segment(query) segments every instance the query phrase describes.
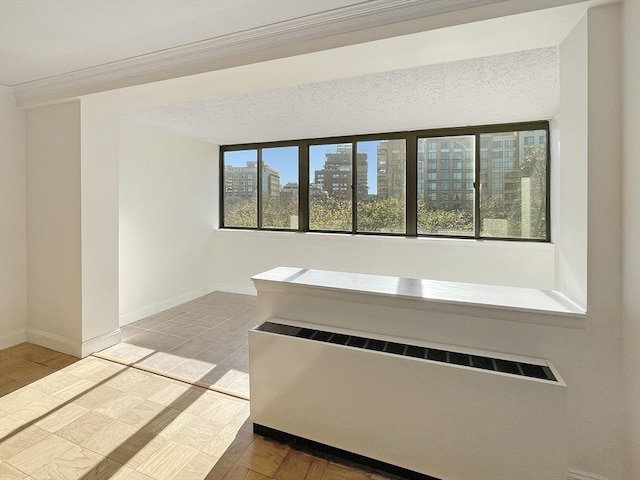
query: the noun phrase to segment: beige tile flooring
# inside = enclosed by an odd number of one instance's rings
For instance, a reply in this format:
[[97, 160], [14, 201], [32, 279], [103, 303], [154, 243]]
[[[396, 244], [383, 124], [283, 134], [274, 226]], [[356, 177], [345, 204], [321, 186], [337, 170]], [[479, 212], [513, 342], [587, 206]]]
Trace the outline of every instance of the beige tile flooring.
[[252, 296], [220, 292], [215, 292], [130, 324], [122, 328], [123, 341], [119, 344], [97, 353], [100, 357], [201, 386], [248, 399], [249, 389], [247, 331], [256, 324], [255, 316], [256, 298]]
[[[248, 401], [96, 357], [91, 356], [79, 361], [44, 348], [23, 344], [0, 352], [2, 377], [10, 379], [19, 378], [13, 391], [0, 398], [0, 479], [73, 480], [105, 479], [148, 480], [337, 480], [382, 479], [391, 477], [328, 460], [261, 437], [251, 432]], [[34, 374], [32, 366], [14, 361], [27, 359], [48, 369], [43, 377]]]

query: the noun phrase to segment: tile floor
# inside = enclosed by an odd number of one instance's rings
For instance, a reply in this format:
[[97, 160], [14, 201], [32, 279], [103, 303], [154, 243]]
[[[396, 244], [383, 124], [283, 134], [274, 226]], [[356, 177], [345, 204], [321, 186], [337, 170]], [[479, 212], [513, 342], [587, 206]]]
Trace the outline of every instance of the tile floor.
[[222, 292], [215, 292], [122, 327], [123, 342], [96, 354], [100, 357], [201, 386], [247, 399], [249, 394], [247, 331], [257, 323], [255, 319], [256, 297]]
[[[14, 391], [0, 398], [0, 476], [1, 480], [28, 479], [87, 480], [91, 479], [162, 480], [381, 480], [389, 477], [325, 459], [255, 435], [251, 430], [248, 401], [93, 356], [80, 360], [27, 344], [0, 351], [2, 377], [16, 382]], [[28, 359], [47, 369], [46, 376], [37, 377], [46, 370], [36, 367], [37, 373], [14, 359]]]

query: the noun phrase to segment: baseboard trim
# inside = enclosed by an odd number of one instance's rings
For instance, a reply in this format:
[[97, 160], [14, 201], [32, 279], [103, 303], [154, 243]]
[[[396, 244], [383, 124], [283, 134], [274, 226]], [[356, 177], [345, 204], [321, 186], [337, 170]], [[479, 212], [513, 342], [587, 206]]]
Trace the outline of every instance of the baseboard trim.
[[567, 480], [609, 480], [605, 477], [604, 477], [584, 472], [580, 471], [573, 470], [569, 470], [567, 474]]
[[132, 312], [119, 315], [119, 322], [120, 328], [139, 320], [187, 302], [216, 291], [221, 291], [231, 293], [236, 293], [256, 296], [256, 292], [255, 288], [248, 286], [242, 286], [226, 284], [213, 284], [206, 287], [177, 296], [157, 303], [140, 308]]
[[118, 343], [121, 341], [121, 332], [119, 328], [111, 332], [94, 338], [84, 342], [74, 340], [54, 334], [34, 329], [27, 329], [27, 337], [26, 341], [44, 347], [79, 358], [83, 358], [95, 352], [102, 350]]
[[20, 329], [0, 336], [0, 349], [3, 349], [11, 347], [27, 341], [27, 328], [23, 329]]
[[132, 312], [119, 315], [119, 324], [121, 327], [176, 306], [210, 293], [217, 290], [217, 285], [210, 285], [193, 291], [153, 304], [140, 308]]
[[105, 349], [118, 343], [122, 340], [121, 330], [119, 328], [113, 331], [94, 338], [82, 343], [81, 348], [81, 358], [82, 358]]
[[255, 287], [251, 286], [247, 286], [228, 284], [216, 284], [216, 291], [220, 291], [230, 293], [234, 293], [248, 295], [256, 296], [257, 294]]
[[27, 329], [27, 341], [34, 344], [60, 352], [76, 357], [80, 357], [82, 352], [81, 346], [81, 342], [54, 334], [34, 329]]

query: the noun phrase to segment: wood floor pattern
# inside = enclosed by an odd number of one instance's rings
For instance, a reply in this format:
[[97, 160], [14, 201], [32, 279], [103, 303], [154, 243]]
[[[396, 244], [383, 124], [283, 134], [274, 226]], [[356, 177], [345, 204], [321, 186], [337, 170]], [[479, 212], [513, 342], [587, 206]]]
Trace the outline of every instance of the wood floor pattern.
[[397, 478], [362, 469], [291, 448], [253, 433], [249, 417], [249, 402], [244, 400], [92, 356], [80, 360], [30, 344], [23, 344], [0, 351], [0, 374], [4, 395], [0, 400], [0, 479], [5, 480], [267, 480], [379, 480]]

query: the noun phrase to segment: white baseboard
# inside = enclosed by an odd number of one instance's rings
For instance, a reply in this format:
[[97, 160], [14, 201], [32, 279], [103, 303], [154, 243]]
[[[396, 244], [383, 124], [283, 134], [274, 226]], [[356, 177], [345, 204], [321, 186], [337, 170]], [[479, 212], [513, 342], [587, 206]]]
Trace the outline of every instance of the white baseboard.
[[60, 352], [76, 357], [81, 357], [81, 342], [57, 335], [33, 329], [27, 329], [27, 341], [34, 344], [38, 345]]
[[157, 303], [140, 308], [132, 312], [120, 315], [119, 319], [119, 323], [121, 327], [125, 326], [136, 321], [163, 311], [216, 291], [220, 291], [232, 293], [237, 293], [256, 296], [256, 291], [254, 287], [250, 286], [243, 286], [224, 284], [214, 284], [203, 288], [174, 297]]
[[95, 352], [109, 347], [121, 341], [121, 332], [119, 328], [118, 329], [90, 340], [83, 342], [71, 339], [50, 333], [32, 329], [27, 329], [27, 341], [34, 344], [38, 345], [79, 358], [83, 358]]
[[23, 329], [20, 329], [6, 334], [0, 335], [0, 349], [3, 349], [11, 347], [27, 341], [27, 328]]
[[190, 292], [150, 305], [138, 309], [132, 312], [119, 315], [119, 323], [121, 327], [176, 306], [210, 293], [217, 290], [217, 285], [211, 285], [206, 287]]
[[122, 340], [121, 330], [118, 327], [118, 329], [82, 343], [81, 350], [81, 358], [83, 358], [94, 353], [105, 349], [118, 343]]
[[216, 284], [216, 291], [220, 291], [224, 292], [233, 293], [256, 296], [257, 294], [255, 287], [251, 286], [247, 286], [227, 284]]
[[567, 471], [567, 480], [608, 480], [607, 478], [600, 476], [580, 471], [572, 470]]

